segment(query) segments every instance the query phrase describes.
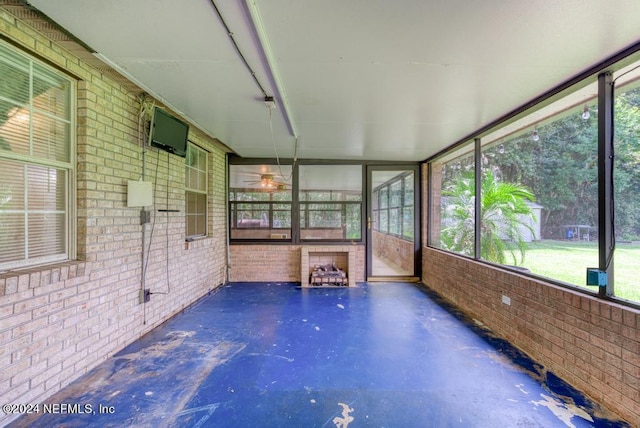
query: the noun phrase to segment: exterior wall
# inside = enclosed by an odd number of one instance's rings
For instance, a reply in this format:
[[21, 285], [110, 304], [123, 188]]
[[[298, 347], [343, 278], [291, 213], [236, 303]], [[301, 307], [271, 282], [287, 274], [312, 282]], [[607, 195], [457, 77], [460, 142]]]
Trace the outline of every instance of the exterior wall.
[[374, 231], [372, 242], [374, 254], [384, 260], [389, 261], [408, 273], [414, 271], [414, 243], [394, 236]]
[[[0, 32], [17, 44], [79, 77], [77, 113], [77, 260], [48, 266], [0, 274], [0, 402], [15, 404], [39, 403], [225, 281], [226, 252], [225, 177], [226, 155], [216, 142], [192, 128], [190, 140], [210, 151], [209, 237], [185, 244], [184, 159], [151, 149], [145, 154], [146, 180], [156, 182], [151, 224], [140, 226], [140, 208], [126, 208], [127, 180], [138, 180], [143, 172], [142, 146], [139, 141], [138, 116], [141, 108], [139, 99], [98, 70], [94, 69], [4, 9], [0, 8]], [[150, 288], [153, 294], [149, 303], [139, 304], [139, 292], [142, 287]], [[165, 209], [168, 200], [168, 209], [179, 209], [179, 213], [158, 213], [156, 209]], [[0, 413], [0, 426], [8, 422], [10, 417]], [[148, 262], [143, 264], [143, 248], [148, 250]], [[146, 280], [142, 285], [142, 272], [146, 264]]]
[[[229, 280], [235, 282], [249, 281], [262, 282], [301, 282], [301, 245], [238, 245], [230, 245], [229, 274]], [[355, 267], [349, 267], [356, 282], [363, 282], [365, 278], [365, 247], [361, 245], [354, 245], [355, 251]], [[317, 248], [329, 249], [335, 246], [322, 244]], [[344, 246], [338, 245], [334, 248], [343, 248]], [[313, 248], [311, 245], [304, 248]]]
[[[556, 375], [635, 426], [640, 426], [640, 311], [576, 291], [506, 271], [459, 256], [423, 246], [422, 281], [425, 285], [534, 359]], [[502, 304], [502, 295], [511, 298], [511, 305]], [[423, 231], [427, 230], [424, 218]], [[427, 189], [425, 178], [423, 189]]]

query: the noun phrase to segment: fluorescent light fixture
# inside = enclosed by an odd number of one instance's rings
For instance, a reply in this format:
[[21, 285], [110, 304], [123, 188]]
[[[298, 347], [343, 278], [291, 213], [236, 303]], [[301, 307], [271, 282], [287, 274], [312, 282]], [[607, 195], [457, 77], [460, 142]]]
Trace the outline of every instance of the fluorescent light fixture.
[[297, 139], [298, 135], [295, 125], [290, 113], [290, 108], [287, 101], [286, 92], [283, 88], [270, 46], [259, 12], [258, 7], [255, 0], [245, 0], [251, 21], [256, 32], [257, 37], [271, 75], [273, 79], [276, 89], [279, 93], [283, 111], [286, 121], [293, 136]]

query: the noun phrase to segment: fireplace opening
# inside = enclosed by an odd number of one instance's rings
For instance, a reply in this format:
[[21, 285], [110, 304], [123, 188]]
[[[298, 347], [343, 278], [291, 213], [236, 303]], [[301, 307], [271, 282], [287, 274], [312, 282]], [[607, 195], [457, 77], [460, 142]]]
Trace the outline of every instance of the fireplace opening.
[[321, 286], [325, 285], [342, 286], [349, 286], [346, 272], [342, 269], [338, 268], [335, 263], [328, 263], [330, 264], [314, 265], [311, 273], [309, 282], [311, 286]]

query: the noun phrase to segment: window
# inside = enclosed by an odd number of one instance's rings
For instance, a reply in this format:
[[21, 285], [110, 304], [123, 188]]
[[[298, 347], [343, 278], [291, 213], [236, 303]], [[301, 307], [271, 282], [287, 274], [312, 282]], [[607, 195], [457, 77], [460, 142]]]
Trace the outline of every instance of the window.
[[373, 230], [385, 234], [395, 236], [402, 239], [413, 241], [414, 231], [414, 173], [401, 171], [388, 171], [384, 173], [383, 183], [378, 185], [373, 189], [372, 196], [372, 206]]
[[414, 241], [414, 181], [413, 175], [412, 173], [410, 179], [405, 177], [403, 184], [402, 220], [402, 237], [407, 240]]
[[430, 210], [429, 245], [470, 257], [475, 257], [475, 167], [473, 149], [473, 144], [467, 144], [430, 163], [430, 191], [431, 197]]
[[388, 222], [388, 187], [383, 187], [382, 189], [379, 189], [373, 193], [377, 195], [376, 199], [379, 204], [378, 206], [374, 206], [373, 211], [378, 220], [377, 222], [379, 227], [378, 231], [385, 233], [388, 233], [389, 229]]
[[639, 136], [640, 124], [640, 67], [639, 61], [614, 74], [615, 88], [614, 119], [615, 124], [613, 181], [614, 185], [614, 234], [615, 238], [613, 262], [614, 276], [614, 296], [640, 303], [640, 287], [638, 280], [640, 273], [640, 140]]
[[208, 185], [207, 152], [196, 145], [188, 143], [185, 161], [186, 193], [186, 238], [202, 237], [207, 235], [207, 191]]
[[0, 186], [0, 270], [64, 260], [74, 257], [74, 185], [75, 175], [74, 136], [73, 132], [75, 83], [56, 71], [0, 42], [0, 159], [0, 168], [2, 175]]
[[230, 193], [229, 197], [230, 213], [231, 239], [259, 240], [264, 239], [287, 240], [291, 239], [291, 200], [292, 196], [291, 185], [291, 165], [230, 165]]
[[[542, 102], [536, 111], [508, 120], [479, 138], [479, 170], [475, 167], [475, 146], [467, 144], [429, 162], [430, 201], [429, 245], [497, 264], [505, 265], [600, 295], [613, 296], [634, 304], [640, 303], [640, 288], [636, 285], [640, 271], [640, 161], [640, 63], [637, 53], [635, 62], [626, 59], [608, 68], [615, 71], [591, 76]], [[609, 273], [607, 286], [587, 285], [586, 268], [599, 268]], [[476, 202], [475, 181], [481, 182], [480, 201]], [[613, 108], [612, 122], [600, 110]], [[476, 205], [480, 207], [479, 224], [474, 223]], [[476, 248], [480, 248], [480, 254], [474, 254]]]
[[482, 138], [482, 171], [481, 258], [494, 263], [521, 266], [536, 274], [585, 288], [586, 267], [598, 266], [598, 172], [597, 168], [598, 150], [598, 113], [595, 95], [599, 91], [593, 78], [590, 84], [565, 96], [525, 118]]
[[300, 237], [304, 240], [361, 240], [362, 192], [362, 167], [358, 165], [300, 165], [299, 170]]

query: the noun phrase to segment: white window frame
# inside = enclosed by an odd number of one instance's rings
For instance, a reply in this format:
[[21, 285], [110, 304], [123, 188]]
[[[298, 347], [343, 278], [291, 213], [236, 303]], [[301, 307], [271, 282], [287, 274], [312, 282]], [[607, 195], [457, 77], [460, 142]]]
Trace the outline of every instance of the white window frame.
[[[197, 145], [190, 142], [188, 142], [187, 151], [187, 155], [185, 158], [185, 239], [190, 240], [208, 236], [208, 187], [209, 179], [208, 164], [209, 152]], [[204, 195], [205, 199], [204, 206], [204, 212], [200, 214], [200, 212], [193, 214], [189, 212], [188, 201], [188, 193], [194, 193]], [[188, 224], [190, 215], [204, 215], [204, 233], [188, 234]], [[186, 164], [189, 154], [188, 155], [189, 150], [196, 150], [200, 155], [204, 155], [205, 162], [204, 169], [200, 169]], [[190, 185], [189, 180], [189, 170], [194, 170], [203, 175], [204, 187], [198, 188]]]
[[[59, 70], [50, 66], [32, 55], [0, 40], [0, 48], [25, 59], [28, 63], [29, 73], [33, 75], [34, 64], [45, 69], [68, 83], [69, 116], [66, 120], [69, 126], [68, 147], [69, 158], [66, 162], [49, 159], [30, 154], [15, 153], [7, 150], [0, 149], [0, 159], [22, 164], [60, 169], [66, 171], [65, 196], [64, 210], [65, 216], [65, 227], [64, 246], [65, 250], [61, 253], [53, 254], [37, 257], [29, 257], [29, 249], [26, 243], [24, 257], [19, 260], [0, 262], [0, 272], [71, 260], [76, 259], [76, 224], [76, 111], [77, 89], [76, 81]], [[28, 108], [31, 116], [33, 112], [39, 112], [49, 116], [48, 112], [34, 108], [32, 95], [29, 95], [28, 105], [23, 108]], [[27, 216], [30, 212], [28, 206], [28, 193], [25, 188], [25, 208], [18, 212]], [[29, 139], [34, 138], [35, 131], [32, 121], [29, 128]], [[23, 230], [26, 241], [28, 238], [28, 226], [26, 222]], [[7, 101], [12, 101], [1, 94], [0, 99]], [[32, 79], [28, 88], [31, 94], [33, 81]]]

